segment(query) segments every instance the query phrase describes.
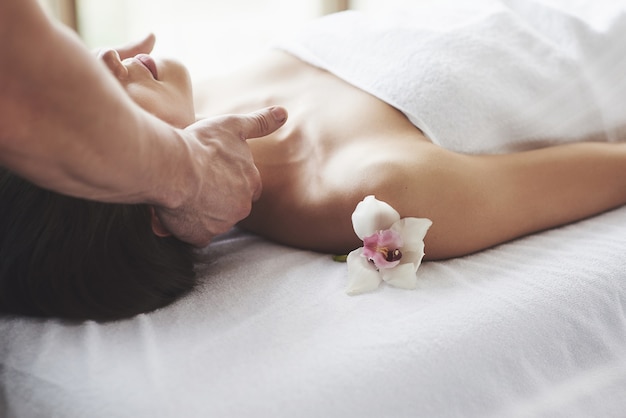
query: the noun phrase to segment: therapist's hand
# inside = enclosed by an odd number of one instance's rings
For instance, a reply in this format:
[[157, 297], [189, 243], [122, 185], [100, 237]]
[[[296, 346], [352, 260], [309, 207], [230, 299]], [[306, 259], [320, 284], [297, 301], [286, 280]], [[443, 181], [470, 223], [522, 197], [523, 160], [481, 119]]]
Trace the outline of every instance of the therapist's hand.
[[155, 34], [149, 34], [143, 39], [137, 42], [126, 45], [125, 46], [116, 48], [116, 49], [122, 60], [124, 59], [133, 57], [139, 54], [147, 54], [151, 53], [154, 47], [156, 40]]
[[272, 107], [245, 115], [229, 115], [200, 120], [184, 130], [193, 137], [189, 142], [192, 154], [197, 163], [198, 171], [195, 176], [199, 181], [199, 187], [192, 189], [192, 193], [180, 206], [173, 208], [155, 207], [156, 213], [163, 227], [178, 238], [199, 247], [208, 245], [215, 236], [228, 231], [238, 222], [249, 215], [252, 203], [261, 196], [261, 179], [258, 170], [254, 164], [251, 152], [246, 140], [267, 135], [281, 127], [287, 119], [287, 111], [281, 107]]
[[[154, 47], [156, 40], [155, 34], [148, 34], [146, 37], [136, 42], [131, 43], [120, 47], [113, 48], [118, 53], [121, 60], [123, 60], [127, 58], [131, 58], [139, 54], [150, 54]], [[99, 58], [101, 54], [110, 50], [111, 48], [99, 48], [92, 51], [95, 56]]]

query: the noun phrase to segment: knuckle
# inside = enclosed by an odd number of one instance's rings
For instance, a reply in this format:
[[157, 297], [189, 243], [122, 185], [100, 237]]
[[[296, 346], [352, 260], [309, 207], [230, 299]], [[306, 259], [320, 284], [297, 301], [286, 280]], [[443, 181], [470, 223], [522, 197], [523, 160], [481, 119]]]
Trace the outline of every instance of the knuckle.
[[259, 127], [262, 131], [266, 131], [270, 129], [271, 125], [269, 121], [269, 119], [265, 113], [257, 113], [256, 115], [257, 123]]
[[250, 214], [251, 210], [251, 202], [247, 200], [246, 201], [241, 203], [233, 212], [233, 215], [235, 219], [235, 223], [245, 218]]
[[271, 125], [268, 116], [261, 112], [256, 112], [252, 114], [252, 118], [256, 127], [259, 133], [260, 132], [267, 132], [271, 129]]

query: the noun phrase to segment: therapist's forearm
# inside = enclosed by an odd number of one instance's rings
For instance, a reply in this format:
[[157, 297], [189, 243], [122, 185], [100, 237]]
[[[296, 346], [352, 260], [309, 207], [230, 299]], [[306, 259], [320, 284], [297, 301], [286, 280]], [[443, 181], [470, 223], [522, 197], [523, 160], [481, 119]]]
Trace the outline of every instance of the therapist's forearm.
[[49, 22], [34, 0], [5, 0], [0, 5], [0, 50], [3, 56], [0, 63], [0, 164], [41, 186], [69, 195], [111, 202], [145, 202], [173, 208], [184, 199], [196, 176], [191, 147], [196, 144], [183, 138], [184, 132], [173, 128], [144, 112], [131, 101], [117, 82], [89, 53], [74, 34]]

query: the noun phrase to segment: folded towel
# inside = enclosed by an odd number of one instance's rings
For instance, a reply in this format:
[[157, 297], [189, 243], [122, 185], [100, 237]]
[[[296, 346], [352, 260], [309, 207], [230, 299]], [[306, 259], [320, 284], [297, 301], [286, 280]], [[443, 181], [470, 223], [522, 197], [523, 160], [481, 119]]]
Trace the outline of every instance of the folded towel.
[[615, 8], [625, 8], [617, 3], [610, 12], [611, 19], [602, 19], [598, 14], [572, 13], [566, 9], [525, 0], [503, 0], [475, 3], [472, 9], [451, 8], [444, 3], [430, 3], [427, 11], [415, 9], [376, 17], [353, 11], [331, 15], [313, 22], [294, 37], [277, 46], [307, 62], [327, 70], [399, 109], [435, 143], [452, 150], [467, 153], [491, 153], [515, 151], [582, 139], [594, 135], [593, 139], [617, 140], [618, 130], [626, 120], [623, 103], [626, 99], [626, 14], [615, 12]]

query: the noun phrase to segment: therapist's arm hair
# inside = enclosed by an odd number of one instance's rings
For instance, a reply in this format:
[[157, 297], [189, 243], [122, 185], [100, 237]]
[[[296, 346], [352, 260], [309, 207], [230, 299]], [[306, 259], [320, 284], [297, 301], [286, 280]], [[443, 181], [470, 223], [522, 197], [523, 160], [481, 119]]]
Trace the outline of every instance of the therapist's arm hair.
[[152, 232], [150, 210], [146, 205], [110, 204], [69, 197], [43, 189], [0, 167], [0, 314], [7, 314], [85, 320], [109, 321], [130, 317], [166, 306], [192, 290], [196, 283], [195, 265], [198, 260], [196, 253], [191, 246], [173, 237], [158, 237]]

